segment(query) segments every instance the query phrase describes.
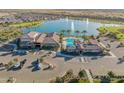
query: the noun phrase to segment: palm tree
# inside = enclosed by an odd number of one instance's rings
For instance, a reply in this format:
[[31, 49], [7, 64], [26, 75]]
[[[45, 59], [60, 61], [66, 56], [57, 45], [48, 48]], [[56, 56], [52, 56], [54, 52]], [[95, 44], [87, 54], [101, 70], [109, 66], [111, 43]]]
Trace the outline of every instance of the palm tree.
[[86, 35], [87, 31], [85, 30], [83, 30], [82, 33], [84, 36]]
[[90, 38], [95, 39], [95, 36], [93, 35], [90, 36], [92, 37]]
[[102, 77], [101, 78], [101, 83], [110, 83], [111, 82], [111, 78], [108, 76], [104, 76]]
[[14, 83], [16, 79], [13, 77], [8, 77], [10, 78], [6, 81], [9, 83]]
[[62, 78], [64, 81], [65, 82], [71, 81], [69, 80], [74, 77], [73, 70], [71, 69], [69, 70], [68, 70]]
[[13, 60], [14, 62], [18, 62], [18, 58], [14, 58]]
[[68, 37], [70, 35], [71, 31], [72, 30], [67, 30]]
[[77, 30], [74, 32], [78, 35], [75, 36], [79, 36], [80, 32], [81, 31]]
[[111, 71], [110, 71], [106, 74], [111, 78], [115, 77], [115, 74]]
[[65, 30], [61, 30], [61, 33], [64, 35], [65, 34]]
[[120, 46], [122, 46], [120, 47], [124, 46], [124, 45], [121, 41], [119, 45]]
[[61, 47], [61, 51], [63, 49], [63, 45], [62, 45], [64, 34], [62, 33], [60, 33], [59, 36]]
[[56, 77], [55, 83], [64, 83], [64, 80], [60, 77]]
[[66, 74], [66, 75], [71, 76], [73, 76], [73, 70], [71, 69], [67, 71]]
[[80, 70], [78, 74], [79, 78], [85, 77], [85, 70]]
[[85, 30], [82, 31], [82, 36], [85, 41], [85, 38], [87, 31]]

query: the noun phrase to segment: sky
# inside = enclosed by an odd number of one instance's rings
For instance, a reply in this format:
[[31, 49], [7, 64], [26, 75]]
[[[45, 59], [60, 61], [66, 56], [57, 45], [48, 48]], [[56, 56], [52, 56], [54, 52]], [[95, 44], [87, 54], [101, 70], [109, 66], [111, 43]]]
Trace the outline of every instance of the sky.
[[37, 9], [124, 9], [124, 0], [2, 0], [0, 3], [0, 8], [7, 9], [30, 9], [28, 8], [32, 9], [36, 8]]

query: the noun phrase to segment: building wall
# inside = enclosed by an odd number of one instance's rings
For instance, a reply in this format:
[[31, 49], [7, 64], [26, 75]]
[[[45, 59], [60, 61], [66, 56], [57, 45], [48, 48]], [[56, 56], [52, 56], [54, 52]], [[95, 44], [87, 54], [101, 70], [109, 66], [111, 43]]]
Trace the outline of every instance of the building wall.
[[34, 44], [30, 42], [26, 41], [28, 42], [20, 42], [19, 46], [21, 47], [19, 48], [34, 48]]

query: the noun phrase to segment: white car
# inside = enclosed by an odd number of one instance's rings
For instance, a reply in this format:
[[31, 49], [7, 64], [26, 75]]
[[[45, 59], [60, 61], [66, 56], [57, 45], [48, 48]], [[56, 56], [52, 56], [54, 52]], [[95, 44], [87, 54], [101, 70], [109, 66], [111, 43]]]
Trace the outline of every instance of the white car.
[[4, 66], [0, 67], [0, 70], [5, 70], [6, 68], [7, 67]]
[[13, 66], [13, 69], [21, 69], [21, 64], [22, 63], [18, 62]]

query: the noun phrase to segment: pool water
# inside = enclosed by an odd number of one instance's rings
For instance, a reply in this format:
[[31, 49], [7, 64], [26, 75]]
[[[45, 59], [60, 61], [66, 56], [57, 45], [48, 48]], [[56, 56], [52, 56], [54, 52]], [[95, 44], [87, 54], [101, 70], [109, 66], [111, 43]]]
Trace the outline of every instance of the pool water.
[[70, 38], [66, 39], [66, 46], [74, 46], [74, 40], [75, 39]]

